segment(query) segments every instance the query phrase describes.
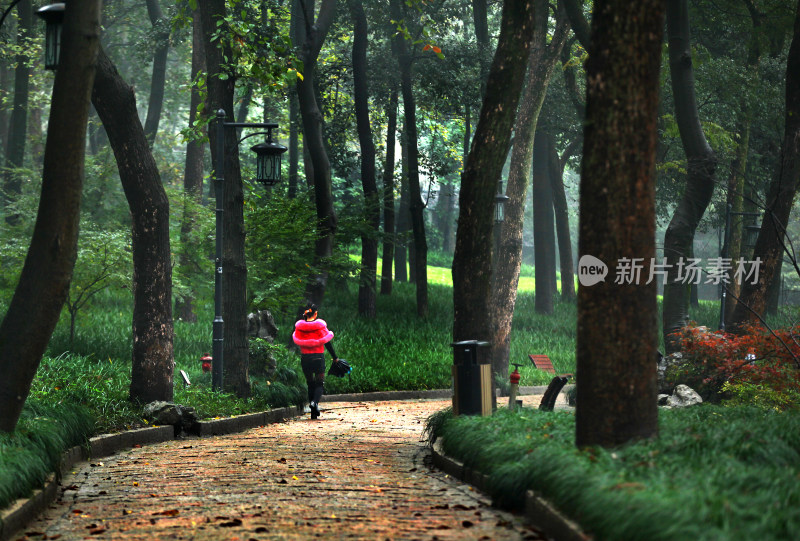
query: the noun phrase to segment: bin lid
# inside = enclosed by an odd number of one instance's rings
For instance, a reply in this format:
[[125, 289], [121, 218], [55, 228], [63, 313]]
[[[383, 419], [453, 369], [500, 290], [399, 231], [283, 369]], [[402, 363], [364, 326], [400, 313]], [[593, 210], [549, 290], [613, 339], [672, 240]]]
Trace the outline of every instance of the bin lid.
[[490, 345], [490, 342], [486, 341], [470, 340], [466, 340], [464, 341], [452, 342], [450, 347], [458, 347], [479, 346], [484, 347]]

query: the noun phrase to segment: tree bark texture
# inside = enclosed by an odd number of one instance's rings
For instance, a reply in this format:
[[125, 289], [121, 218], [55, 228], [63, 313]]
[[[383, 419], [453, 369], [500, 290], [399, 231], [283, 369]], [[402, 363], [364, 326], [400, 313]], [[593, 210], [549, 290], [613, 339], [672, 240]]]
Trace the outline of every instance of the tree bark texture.
[[152, 149], [155, 141], [160, 120], [164, 97], [166, 77], [166, 69], [169, 46], [169, 22], [164, 16], [159, 4], [158, 0], [146, 0], [148, 15], [154, 30], [154, 48], [150, 92], [147, 113], [144, 128], [148, 143]]
[[686, 189], [675, 210], [664, 236], [664, 256], [668, 265], [664, 285], [662, 312], [664, 341], [667, 353], [673, 353], [680, 348], [674, 336], [688, 323], [688, 315], [690, 287], [680, 275], [678, 265], [681, 260], [685, 261], [692, 256], [695, 231], [711, 199], [714, 187], [717, 158], [708, 143], [702, 130], [695, 97], [687, 0], [668, 0], [666, 7], [670, 73], [675, 106], [675, 115], [688, 164]]
[[395, 157], [395, 148], [397, 125], [397, 114], [398, 96], [397, 89], [392, 89], [387, 111], [386, 155], [382, 179], [383, 183], [383, 232], [384, 236], [382, 260], [381, 283], [381, 295], [391, 295], [393, 278], [392, 273], [392, 264], [394, 259], [395, 239], [395, 184], [394, 179]]
[[366, 17], [361, 0], [348, 0], [354, 24], [354, 40], [352, 53], [353, 69], [354, 101], [358, 135], [361, 151], [361, 177], [364, 199], [365, 219], [368, 229], [362, 236], [362, 252], [358, 299], [358, 314], [373, 319], [376, 315], [376, 285], [379, 229], [380, 223], [380, 203], [376, 181], [375, 150], [369, 116], [369, 95], [367, 83], [368, 70], [367, 59], [368, 30]]
[[[224, 366], [224, 389], [242, 398], [250, 397], [250, 383], [248, 370], [249, 344], [247, 333], [247, 298], [246, 294], [247, 270], [245, 257], [244, 198], [241, 178], [238, 143], [233, 129], [227, 129], [224, 138], [225, 165], [222, 174], [224, 181], [224, 191], [222, 204], [224, 246], [222, 256], [223, 271], [222, 280], [223, 299], [222, 314], [224, 322], [224, 346], [223, 350]], [[198, 3], [203, 28], [208, 77], [207, 85], [208, 91], [207, 98], [210, 111], [225, 110], [227, 122], [233, 122], [235, 77], [226, 66], [234, 56], [230, 44], [224, 39], [211, 39], [220, 30], [216, 23], [224, 18], [226, 9], [224, 0], [207, 0]], [[216, 163], [217, 135], [216, 124], [209, 128], [209, 142], [213, 163]], [[223, 37], [231, 35], [223, 30], [219, 35]]]
[[647, 264], [655, 254], [655, 158], [657, 138], [657, 114], [664, 7], [660, 0], [648, 0], [634, 4], [613, 0], [595, 2], [592, 23], [592, 39], [587, 62], [587, 118], [584, 130], [585, 147], [581, 168], [579, 254], [595, 256], [609, 266], [610, 274], [605, 281], [589, 286], [580, 285], [578, 294], [576, 443], [578, 447], [595, 446], [613, 447], [635, 439], [654, 437], [658, 432], [656, 357], [658, 339], [655, 283], [615, 283], [614, 270], [620, 258], [642, 257]]
[[68, 292], [76, 256], [84, 167], [85, 143], [91, 91], [95, 72], [95, 60], [99, 44], [100, 22], [100, 2], [96, 0], [70, 0], [70, 9], [65, 10], [61, 63], [54, 80], [38, 212], [29, 250], [13, 297], [0, 327], [0, 412], [0, 431], [10, 432], [15, 429], [35, 374], [59, 317]]
[[[427, 253], [427, 243], [424, 219], [424, 203], [422, 199], [419, 174], [418, 132], [416, 122], [416, 105], [413, 87], [413, 56], [403, 34], [399, 33], [394, 37], [400, 72], [404, 115], [405, 139], [408, 169], [409, 207], [414, 249], [412, 274], [416, 287], [417, 316], [426, 317], [428, 313]], [[407, 14], [403, 12], [402, 0], [390, 0], [390, 12], [393, 19], [397, 21], [403, 20]]]
[[769, 188], [766, 207], [760, 231], [757, 239], [753, 257], [761, 259], [761, 265], [756, 284], [748, 279], [743, 285], [740, 300], [737, 304], [729, 331], [739, 333], [746, 332], [747, 325], [755, 323], [757, 319], [754, 313], [763, 316], [767, 308], [768, 292], [770, 285], [779, 275], [778, 269], [782, 262], [784, 248], [786, 228], [800, 179], [800, 2], [798, 2], [792, 40], [787, 60], [785, 102], [785, 124], [779, 169]]
[[454, 304], [454, 319], [453, 336], [455, 341], [491, 339], [493, 325], [488, 314], [492, 280], [492, 235], [495, 194], [507, 153], [530, 52], [530, 40], [534, 27], [534, 2], [530, 0], [509, 0], [504, 3], [499, 39], [487, 82], [487, 89], [469, 154], [463, 171], [459, 199], [459, 213], [456, 242], [452, 268]]
[[[203, 160], [205, 144], [199, 140], [190, 140], [187, 144], [185, 162], [183, 187], [185, 196], [187, 200], [182, 209], [180, 234], [181, 238], [181, 251], [178, 255], [179, 261], [179, 267], [189, 265], [190, 258], [184, 251], [195, 224], [195, 217], [192, 211], [194, 207], [190, 202], [200, 202], [202, 198], [203, 180]], [[192, 15], [193, 27], [192, 38], [192, 57], [191, 78], [194, 83], [199, 73], [206, 71], [202, 27], [199, 11], [195, 8]], [[191, 291], [176, 298], [175, 307], [175, 316], [184, 321], [197, 322], [197, 317], [194, 311], [194, 297]], [[202, 99], [199, 89], [193, 83], [190, 96], [189, 121], [190, 127], [195, 124]]]
[[163, 187], [157, 167], [138, 116], [134, 89], [123, 80], [102, 49], [98, 54], [96, 75], [92, 96], [93, 103], [103, 123], [116, 159], [123, 188], [130, 210], [132, 222], [133, 295], [134, 299], [132, 326], [133, 340], [130, 400], [144, 404], [154, 401], [171, 401], [173, 397], [173, 377], [174, 371], [172, 301], [172, 274], [169, 231], [169, 202]]
[[[21, 192], [21, 179], [19, 173], [16, 169], [23, 166], [27, 131], [29, 83], [31, 69], [28, 65], [28, 58], [26, 54], [22, 53], [17, 55], [14, 82], [14, 96], [8, 138], [6, 146], [3, 196], [8, 206]], [[19, 18], [17, 35], [17, 44], [24, 48], [31, 34], [33, 14], [31, 2], [24, 1], [17, 4]], [[15, 224], [20, 220], [17, 212], [7, 212], [5, 219], [8, 224]]]
[[311, 278], [306, 290], [307, 299], [317, 305], [321, 305], [327, 284], [328, 276], [326, 260], [333, 254], [333, 245], [336, 228], [336, 217], [334, 212], [331, 179], [331, 167], [324, 141], [323, 126], [324, 119], [318, 103], [314, 87], [316, 72], [317, 58], [334, 18], [336, 7], [336, 0], [323, 0], [317, 20], [313, 20], [314, 2], [306, 2], [305, 9], [299, 11], [301, 20], [297, 26], [298, 30], [303, 29], [300, 56], [304, 65], [303, 78], [297, 83], [298, 100], [303, 126], [303, 146], [310, 159], [313, 170], [312, 178], [319, 231], [315, 246], [315, 265], [321, 271]]
[[499, 245], [494, 249], [496, 258], [490, 303], [491, 317], [494, 322], [489, 355], [492, 363], [492, 372], [505, 379], [508, 374], [510, 354], [510, 337], [522, 259], [524, 210], [530, 178], [533, 155], [533, 138], [542, 106], [553, 70], [568, 33], [569, 28], [561, 10], [556, 15], [557, 24], [552, 40], [547, 44], [547, 23], [549, 12], [546, 0], [535, 0], [534, 30], [527, 70], [527, 83], [520, 102], [515, 123], [508, 182], [505, 193], [509, 198], [505, 205], [505, 220], [501, 227]]
[[550, 153], [554, 143], [552, 135], [537, 129], [534, 142], [533, 155], [532, 188], [533, 192], [533, 224], [535, 271], [535, 312], [539, 314], [550, 315], [554, 314], [555, 284], [555, 237], [553, 200], [550, 177]]

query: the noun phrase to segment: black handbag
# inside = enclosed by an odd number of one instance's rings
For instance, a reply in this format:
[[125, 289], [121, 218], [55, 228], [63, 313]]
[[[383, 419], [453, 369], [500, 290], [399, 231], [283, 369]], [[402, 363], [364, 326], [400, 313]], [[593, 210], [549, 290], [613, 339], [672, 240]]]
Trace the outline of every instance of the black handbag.
[[329, 370], [328, 375], [339, 377], [343, 377], [350, 373], [352, 369], [348, 362], [343, 359], [338, 359], [333, 362]]

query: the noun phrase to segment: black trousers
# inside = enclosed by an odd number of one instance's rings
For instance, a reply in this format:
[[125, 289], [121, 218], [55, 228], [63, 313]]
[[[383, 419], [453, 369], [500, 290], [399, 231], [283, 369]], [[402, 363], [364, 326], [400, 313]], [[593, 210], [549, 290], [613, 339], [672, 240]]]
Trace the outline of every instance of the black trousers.
[[301, 354], [301, 365], [308, 387], [308, 398], [309, 402], [319, 403], [324, 391], [325, 365], [324, 355], [320, 353], [313, 354]]

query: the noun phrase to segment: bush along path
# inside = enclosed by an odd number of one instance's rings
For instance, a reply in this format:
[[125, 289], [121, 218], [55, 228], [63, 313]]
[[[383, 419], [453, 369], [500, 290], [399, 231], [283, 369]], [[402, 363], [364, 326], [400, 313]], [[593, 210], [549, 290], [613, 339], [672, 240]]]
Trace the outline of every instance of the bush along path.
[[306, 416], [232, 435], [181, 439], [123, 451], [113, 456], [79, 464], [63, 479], [60, 498], [16, 536], [20, 539], [207, 539], [417, 539], [547, 539], [537, 528], [526, 524], [521, 517], [493, 508], [485, 495], [428, 466], [430, 453], [422, 437], [427, 416], [450, 405], [446, 399], [368, 402], [323, 402], [322, 418], [312, 421]]

